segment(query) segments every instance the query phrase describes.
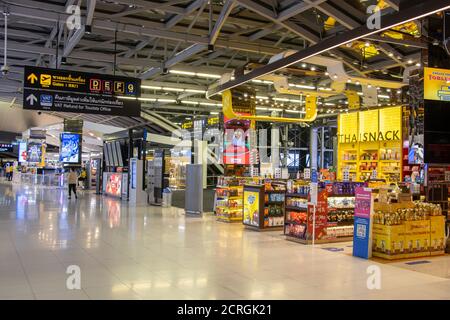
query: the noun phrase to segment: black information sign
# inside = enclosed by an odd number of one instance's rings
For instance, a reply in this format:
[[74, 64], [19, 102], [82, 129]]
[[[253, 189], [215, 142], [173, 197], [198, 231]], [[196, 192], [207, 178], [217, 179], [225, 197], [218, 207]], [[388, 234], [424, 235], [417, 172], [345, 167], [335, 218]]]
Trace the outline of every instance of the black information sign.
[[4, 143], [0, 143], [0, 152], [13, 152], [13, 146], [12, 144]]
[[138, 99], [141, 94], [141, 79], [80, 72], [65, 70], [60, 70], [26, 66], [24, 72], [24, 88], [23, 105], [24, 109], [35, 110], [42, 110], [60, 112], [88, 113], [109, 115], [128, 116], [140, 116], [141, 104]]

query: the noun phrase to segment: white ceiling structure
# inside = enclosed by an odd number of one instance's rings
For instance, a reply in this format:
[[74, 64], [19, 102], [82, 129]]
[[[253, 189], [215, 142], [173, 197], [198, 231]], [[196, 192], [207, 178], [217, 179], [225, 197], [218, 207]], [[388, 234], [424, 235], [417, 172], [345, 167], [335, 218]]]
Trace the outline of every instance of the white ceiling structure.
[[[0, 0], [0, 7], [9, 12], [7, 51], [10, 73], [0, 79], [0, 98], [9, 103], [16, 97], [16, 107], [21, 107], [21, 91], [24, 65], [38, 66], [139, 77], [143, 80], [143, 107], [141, 117], [126, 117], [55, 113], [50, 115], [59, 118], [77, 118], [92, 122], [124, 128], [147, 126], [150, 132], [160, 134], [171, 130], [184, 120], [196, 114], [207, 114], [220, 111], [220, 102], [206, 99], [205, 92], [222, 74], [244, 67], [252, 69], [266, 65], [271, 57], [287, 50], [302, 51], [324, 40], [349, 32], [366, 24], [368, 6], [378, 3], [373, 0], [142, 0]], [[420, 51], [427, 46], [427, 29], [422, 26], [420, 39], [405, 34], [399, 39], [372, 35], [360, 40], [376, 46], [378, 54], [372, 57], [366, 57], [350, 46], [338, 47], [325, 54], [329, 57], [342, 61], [347, 73], [356, 76], [400, 81], [405, 69], [413, 63], [420, 63]], [[329, 84], [330, 78], [324, 67], [298, 63], [280, 71], [292, 82], [300, 85], [317, 87]], [[82, 29], [72, 30], [67, 29], [66, 21], [69, 16], [65, 11], [73, 5], [80, 5]], [[393, 15], [408, 9], [407, 0], [383, 0], [388, 6], [381, 11], [383, 16]], [[253, 82], [258, 96], [288, 98], [276, 93], [271, 84]], [[318, 110], [326, 114], [327, 109], [336, 108], [341, 101], [331, 101]], [[4, 19], [0, 16], [0, 35], [2, 49], [4, 44]], [[260, 101], [268, 107], [284, 108], [283, 103]], [[332, 17], [334, 22], [332, 26], [326, 26]]]

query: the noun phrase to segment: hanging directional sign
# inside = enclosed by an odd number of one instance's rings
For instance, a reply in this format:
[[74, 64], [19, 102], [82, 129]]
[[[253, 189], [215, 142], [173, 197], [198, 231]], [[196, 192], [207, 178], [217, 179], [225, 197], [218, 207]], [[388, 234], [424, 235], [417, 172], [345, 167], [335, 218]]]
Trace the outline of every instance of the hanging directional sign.
[[125, 116], [140, 116], [141, 105], [139, 100], [141, 92], [141, 79], [99, 74], [34, 67], [26, 66], [24, 72], [23, 108], [31, 110], [42, 110], [58, 112], [90, 113], [97, 114]]

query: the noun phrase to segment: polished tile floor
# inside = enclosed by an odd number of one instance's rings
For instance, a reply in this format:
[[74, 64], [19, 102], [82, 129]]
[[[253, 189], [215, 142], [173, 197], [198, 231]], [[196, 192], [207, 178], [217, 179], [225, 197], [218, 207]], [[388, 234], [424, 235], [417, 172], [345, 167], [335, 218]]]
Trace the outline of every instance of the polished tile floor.
[[[432, 258], [425, 268], [432, 269], [435, 262], [436, 272], [416, 270], [393, 264], [382, 264], [351, 257], [349, 244], [340, 244], [345, 250], [335, 252], [323, 249], [328, 246], [305, 246], [284, 240], [280, 232], [254, 232], [243, 229], [242, 225], [219, 223], [210, 215], [200, 218], [186, 218], [181, 209], [152, 207], [131, 207], [116, 200], [85, 193], [77, 200], [68, 200], [65, 191], [12, 185], [2, 181], [0, 185], [0, 299], [450, 299], [450, 256]], [[69, 290], [67, 268], [74, 265], [80, 268], [81, 290]], [[367, 268], [374, 265], [379, 268], [381, 289], [368, 289]]]

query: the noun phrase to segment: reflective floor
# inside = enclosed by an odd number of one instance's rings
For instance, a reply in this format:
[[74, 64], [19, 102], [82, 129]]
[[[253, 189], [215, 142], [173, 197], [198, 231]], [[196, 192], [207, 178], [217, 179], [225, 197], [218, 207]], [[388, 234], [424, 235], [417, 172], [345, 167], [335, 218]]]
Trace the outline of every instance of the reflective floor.
[[[64, 190], [30, 188], [0, 182], [0, 299], [450, 299], [450, 256], [425, 259], [429, 262], [411, 267], [403, 262], [392, 264], [382, 264], [351, 257], [349, 244], [340, 245], [343, 250], [324, 250], [331, 246], [305, 246], [284, 240], [280, 232], [254, 232], [246, 230], [239, 224], [218, 223], [211, 215], [201, 218], [186, 218], [181, 210], [173, 208], [145, 207], [129, 208], [126, 203], [88, 193], [69, 201]], [[81, 278], [81, 289], [68, 290], [76, 285]], [[372, 269], [372, 276], [366, 272], [371, 265]]]

